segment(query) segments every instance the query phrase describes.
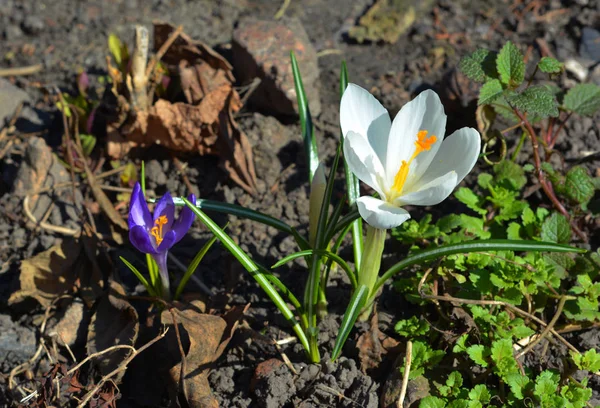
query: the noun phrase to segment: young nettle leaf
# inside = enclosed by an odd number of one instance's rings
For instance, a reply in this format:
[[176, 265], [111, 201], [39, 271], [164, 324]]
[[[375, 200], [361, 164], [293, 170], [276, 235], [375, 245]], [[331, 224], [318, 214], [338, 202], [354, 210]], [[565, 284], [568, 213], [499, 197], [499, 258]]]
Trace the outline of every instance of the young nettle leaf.
[[440, 398], [433, 396], [427, 396], [421, 400], [419, 404], [419, 408], [447, 408], [446, 401]]
[[445, 352], [441, 350], [433, 350], [427, 343], [419, 341], [414, 341], [413, 346], [411, 368], [409, 378], [412, 379], [424, 374], [426, 368], [429, 368], [439, 363], [445, 355]]
[[[547, 370], [544, 371], [537, 377], [534, 388], [534, 395], [538, 397], [543, 407], [563, 406], [560, 400], [556, 401], [555, 397], [556, 393], [559, 388], [560, 375], [551, 371]], [[556, 403], [557, 401], [559, 405], [550, 405]]]
[[518, 372], [518, 366], [513, 354], [513, 345], [511, 340], [506, 338], [493, 342], [491, 349], [491, 358], [495, 365], [494, 370], [502, 379], [512, 373]]
[[559, 243], [565, 243], [569, 242], [572, 234], [569, 222], [564, 215], [558, 213], [554, 213], [546, 219], [542, 225], [541, 232], [541, 240]]
[[526, 376], [519, 373], [514, 373], [506, 376], [505, 381], [509, 386], [513, 394], [517, 399], [522, 400], [525, 398], [524, 392], [528, 389], [528, 385], [531, 383], [530, 379]]
[[497, 69], [502, 82], [511, 88], [516, 88], [524, 81], [525, 65], [522, 53], [514, 44], [508, 41], [498, 54], [496, 61]]
[[546, 86], [541, 85], [539, 86], [532, 86], [528, 88], [521, 93], [516, 95], [509, 100], [518, 110], [532, 114], [538, 115], [541, 117], [556, 117], [559, 115], [558, 104], [554, 95]]
[[428, 324], [426, 321], [422, 320], [415, 316], [412, 316], [410, 319], [398, 321], [395, 326], [395, 330], [399, 335], [410, 338], [414, 338], [428, 333], [430, 329]]
[[482, 405], [479, 406], [487, 406], [491, 399], [491, 395], [487, 387], [483, 384], [478, 384], [470, 391], [468, 395], [470, 400], [478, 402]]
[[474, 193], [470, 188], [464, 187], [460, 187], [454, 194], [457, 199], [464, 204], [469, 208], [477, 213], [481, 215], [486, 215], [488, 211], [484, 208], [482, 206], [483, 199]]
[[503, 186], [507, 184], [515, 190], [521, 190], [525, 185], [527, 181], [527, 178], [522, 167], [514, 162], [507, 160], [503, 160], [501, 163], [495, 164], [493, 168], [494, 172], [494, 180], [498, 183], [502, 183]]
[[595, 349], [591, 349], [582, 354], [571, 352], [571, 356], [575, 364], [579, 369], [592, 372], [596, 372], [600, 370], [600, 354]]
[[592, 116], [600, 107], [600, 86], [593, 84], [578, 84], [569, 90], [564, 97], [563, 106], [566, 110], [572, 111], [580, 115], [587, 116]]
[[564, 190], [567, 196], [581, 205], [586, 205], [594, 196], [595, 187], [592, 178], [584, 167], [576, 166], [570, 169], [566, 175], [564, 185]]
[[475, 363], [484, 367], [488, 366], [487, 358], [490, 354], [489, 350], [484, 345], [480, 344], [474, 344], [476, 345], [469, 346], [466, 351], [469, 356]]
[[538, 65], [539, 70], [545, 73], [554, 74], [562, 72], [564, 64], [553, 58], [549, 57], [542, 57]]
[[457, 353], [466, 352], [467, 348], [466, 345], [466, 341], [468, 338], [468, 334], [464, 334], [460, 337], [459, 337], [454, 346], [452, 352]]
[[504, 90], [501, 83], [498, 79], [494, 79], [487, 82], [481, 87], [478, 101], [478, 105], [483, 105], [490, 104], [503, 95]]
[[459, 67], [460, 71], [470, 79], [477, 82], [483, 82], [489, 79], [497, 78], [498, 76], [495, 62], [497, 53], [485, 49], [479, 49], [460, 60]]

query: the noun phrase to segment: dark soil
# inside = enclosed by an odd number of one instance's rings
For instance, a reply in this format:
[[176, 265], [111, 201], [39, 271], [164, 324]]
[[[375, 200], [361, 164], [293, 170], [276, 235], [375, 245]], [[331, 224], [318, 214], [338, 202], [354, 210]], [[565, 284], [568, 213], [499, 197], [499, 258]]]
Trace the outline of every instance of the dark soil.
[[[33, 75], [9, 79], [26, 92], [31, 102], [19, 129], [21, 136], [0, 164], [0, 368], [4, 374], [36, 353], [38, 325], [45, 311], [31, 302], [16, 308], [8, 306], [8, 298], [19, 286], [19, 262], [55, 245], [63, 238], [42, 228], [27, 228], [21, 198], [12, 194], [14, 181], [23, 163], [27, 139], [35, 132], [56, 147], [62, 131], [61, 116], [49, 102], [48, 92], [55, 88], [75, 93], [75, 75], [84, 69], [94, 80], [106, 74], [107, 34], [116, 32], [123, 40], [132, 38], [133, 24], [150, 24], [154, 18], [184, 27], [184, 31], [193, 38], [205, 41], [230, 59], [232, 31], [243, 17], [271, 19], [283, 2], [276, 0], [215, 1], [157, 0], [66, 1], [4, 0], [0, 2], [0, 68], [43, 63], [43, 70]], [[291, 3], [285, 14], [299, 18], [319, 53], [321, 113], [315, 120], [320, 153], [330, 165], [339, 137], [338, 111], [339, 101], [338, 80], [341, 60], [347, 60], [350, 80], [370, 90], [393, 114], [417, 92], [433, 87], [443, 96], [450, 129], [473, 125], [475, 92], [467, 86], [457, 86], [453, 79], [459, 59], [479, 46], [498, 50], [507, 39], [525, 47], [531, 61], [542, 56], [542, 43], [560, 60], [575, 59], [583, 61], [592, 81], [600, 81], [596, 65], [600, 60], [579, 54], [582, 28], [600, 26], [600, 4], [596, 1], [540, 0], [535, 13], [520, 1], [438, 1], [394, 44], [357, 44], [348, 38], [348, 30], [371, 2], [311, 0]], [[221, 248], [211, 250], [195, 275], [214, 293], [209, 306], [218, 312], [229, 306], [252, 304], [245, 319], [209, 377], [213, 392], [223, 407], [312, 407], [323, 406], [378, 408], [382, 387], [391, 369], [365, 373], [360, 370], [356, 339], [369, 325], [360, 326], [345, 347], [344, 356], [332, 364], [325, 353], [322, 364], [308, 365], [300, 345], [296, 341], [275, 348], [274, 341], [293, 336], [289, 326], [238, 263]], [[299, 125], [295, 118], [277, 117], [245, 107], [236, 118], [253, 146], [259, 194], [253, 197], [226, 178], [215, 157], [180, 157], [186, 168], [186, 175], [200, 197], [235, 203], [270, 214], [303, 231], [308, 225], [308, 186]], [[293, 240], [264, 225], [230, 216], [228, 231], [260, 264], [271, 265], [297, 248]], [[148, 191], [158, 194], [188, 195], [188, 190], [169, 154], [157, 147], [135, 155], [135, 161], [145, 160]], [[572, 120], [557, 149], [568, 160], [577, 160], [587, 152], [600, 151], [600, 132], [595, 119]], [[338, 325], [349, 297], [350, 285], [336, 274], [328, 291], [330, 316], [322, 322], [320, 339], [323, 352], [332, 348]], [[411, 315], [412, 306], [387, 287], [379, 304], [381, 332], [392, 335], [394, 322]], [[126, 246], [105, 248], [118, 271], [117, 276], [132, 295], [141, 287], [117, 258], [120, 254], [142, 266], [142, 257]], [[186, 263], [211, 234], [198, 225], [172, 252]], [[148, 391], [129, 373], [120, 387], [122, 395], [117, 406], [143, 406], [139, 393]], [[301, 294], [304, 269], [298, 264], [281, 268], [281, 279]], [[8, 378], [0, 375], [0, 406], [12, 406], [24, 396], [8, 390]], [[584, 348], [598, 348], [599, 331], [592, 330], [574, 335], [572, 341]], [[274, 359], [280, 362], [284, 353], [298, 373], [294, 374], [286, 364], [275, 363], [262, 376], [254, 374], [259, 364]], [[78, 220], [58, 208], [49, 215], [54, 225], [67, 225]], [[569, 73], [563, 80], [569, 87], [578, 80]], [[86, 354], [83, 347], [73, 349], [80, 360]], [[215, 214], [214, 219], [223, 225], [228, 217]], [[451, 200], [436, 211], [456, 206]], [[89, 194], [81, 199], [84, 206], [90, 204]], [[597, 391], [600, 387], [597, 375], [592, 381]], [[199, 291], [197, 284], [190, 282], [190, 291]], [[99, 228], [108, 222], [98, 215]], [[390, 366], [396, 355], [385, 356]], [[391, 263], [397, 258], [390, 256], [384, 263]], [[517, 141], [508, 139], [509, 149]], [[597, 171], [593, 161], [588, 168]]]

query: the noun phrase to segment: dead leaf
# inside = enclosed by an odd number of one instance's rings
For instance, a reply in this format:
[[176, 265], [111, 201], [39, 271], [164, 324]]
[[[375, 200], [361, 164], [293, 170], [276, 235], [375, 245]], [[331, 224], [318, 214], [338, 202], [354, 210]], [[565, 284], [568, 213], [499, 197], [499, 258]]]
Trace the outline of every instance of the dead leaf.
[[[100, 301], [88, 329], [87, 344], [87, 351], [89, 355], [116, 345], [129, 345], [134, 346], [138, 336], [139, 328], [138, 314], [133, 306], [124, 298], [125, 292], [121, 285], [115, 281], [111, 281], [109, 292]], [[106, 375], [115, 369], [132, 353], [132, 349], [118, 349], [101, 355], [95, 360], [102, 374]], [[118, 383], [126, 371], [121, 371], [113, 380]]]
[[78, 342], [85, 339], [85, 332], [89, 318], [89, 313], [85, 310], [85, 306], [81, 300], [75, 300], [69, 304], [58, 322], [55, 326], [50, 328], [47, 334], [51, 337], [55, 337], [57, 342], [62, 345], [74, 346]]
[[359, 350], [359, 358], [361, 366], [361, 370], [365, 373], [369, 370], [378, 368], [385, 355], [395, 352], [399, 345], [399, 342], [395, 339], [386, 335], [379, 330], [379, 321], [378, 314], [375, 310], [371, 319], [369, 330], [362, 334], [357, 341], [357, 346]]
[[[178, 326], [185, 353], [184, 394], [187, 398], [187, 404], [193, 408], [207, 408], [218, 407], [218, 403], [210, 389], [208, 378], [211, 366], [223, 352], [231, 338], [239, 320], [247, 308], [234, 308], [222, 317], [200, 313], [194, 308], [183, 310], [172, 309], [162, 312], [161, 319], [163, 324], [173, 326], [173, 314]], [[179, 390], [182, 363], [180, 361], [170, 369], [170, 375], [173, 385], [171, 394], [176, 396], [175, 390]], [[169, 344], [169, 350], [179, 350], [173, 328], [166, 337]]]
[[[162, 63], [169, 67], [173, 75], [179, 76], [182, 90], [187, 103], [171, 102], [160, 99], [152, 106], [146, 110], [136, 110], [127, 121], [120, 120], [116, 123], [107, 125], [107, 153], [114, 158], [121, 158], [133, 148], [139, 146], [143, 147], [159, 144], [171, 150], [188, 153], [213, 154], [220, 156], [222, 165], [233, 180], [251, 194], [256, 194], [256, 180], [251, 146], [245, 134], [239, 130], [233, 116], [241, 107], [239, 95], [233, 87], [234, 79], [231, 66], [225, 59], [205, 44], [181, 33], [162, 57]], [[160, 49], [176, 28], [168, 24], [154, 23], [155, 50]]]
[[81, 254], [81, 246], [78, 241], [71, 239], [66, 239], [61, 243], [29, 259], [22, 261], [20, 271], [20, 282], [21, 288], [10, 296], [8, 303], [12, 305], [20, 302], [27, 298], [32, 297], [38, 301], [45, 308], [51, 305], [52, 301], [59, 296], [73, 290], [77, 277], [76, 266]]

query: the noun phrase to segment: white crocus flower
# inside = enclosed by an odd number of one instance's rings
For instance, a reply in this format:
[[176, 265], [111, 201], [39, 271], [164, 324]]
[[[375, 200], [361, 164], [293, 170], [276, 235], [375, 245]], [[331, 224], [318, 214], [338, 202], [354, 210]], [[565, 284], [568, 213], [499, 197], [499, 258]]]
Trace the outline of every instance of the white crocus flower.
[[344, 138], [344, 155], [350, 170], [362, 181], [371, 187], [379, 194], [379, 198], [363, 196], [356, 201], [361, 216], [371, 226], [380, 229], [394, 228], [410, 218], [409, 213], [401, 207], [408, 205], [428, 206], [437, 204], [445, 199], [471, 170], [476, 162], [480, 151], [481, 136], [474, 128], [461, 128], [444, 140], [446, 117], [439, 97], [434, 91], [426, 90], [402, 108], [392, 123], [387, 111], [368, 91], [354, 84], [349, 84], [341, 100], [340, 115], [341, 127]]

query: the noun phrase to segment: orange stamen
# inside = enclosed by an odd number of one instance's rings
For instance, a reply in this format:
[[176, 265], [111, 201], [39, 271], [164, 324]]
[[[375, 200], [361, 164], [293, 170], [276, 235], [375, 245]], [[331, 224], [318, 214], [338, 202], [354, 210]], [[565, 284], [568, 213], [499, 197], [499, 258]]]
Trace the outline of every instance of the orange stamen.
[[420, 130], [417, 135], [417, 139], [415, 142], [415, 151], [407, 163], [404, 159], [395, 177], [392, 187], [392, 199], [394, 199], [401, 194], [409, 172], [410, 165], [417, 156], [424, 151], [429, 151], [434, 143], [437, 141], [437, 137], [434, 135], [427, 137], [428, 130]]
[[155, 222], [155, 226], [151, 229], [150, 233], [155, 239], [157, 245], [160, 245], [163, 240], [163, 225], [165, 225], [168, 221], [168, 217], [163, 215], [158, 218]]

